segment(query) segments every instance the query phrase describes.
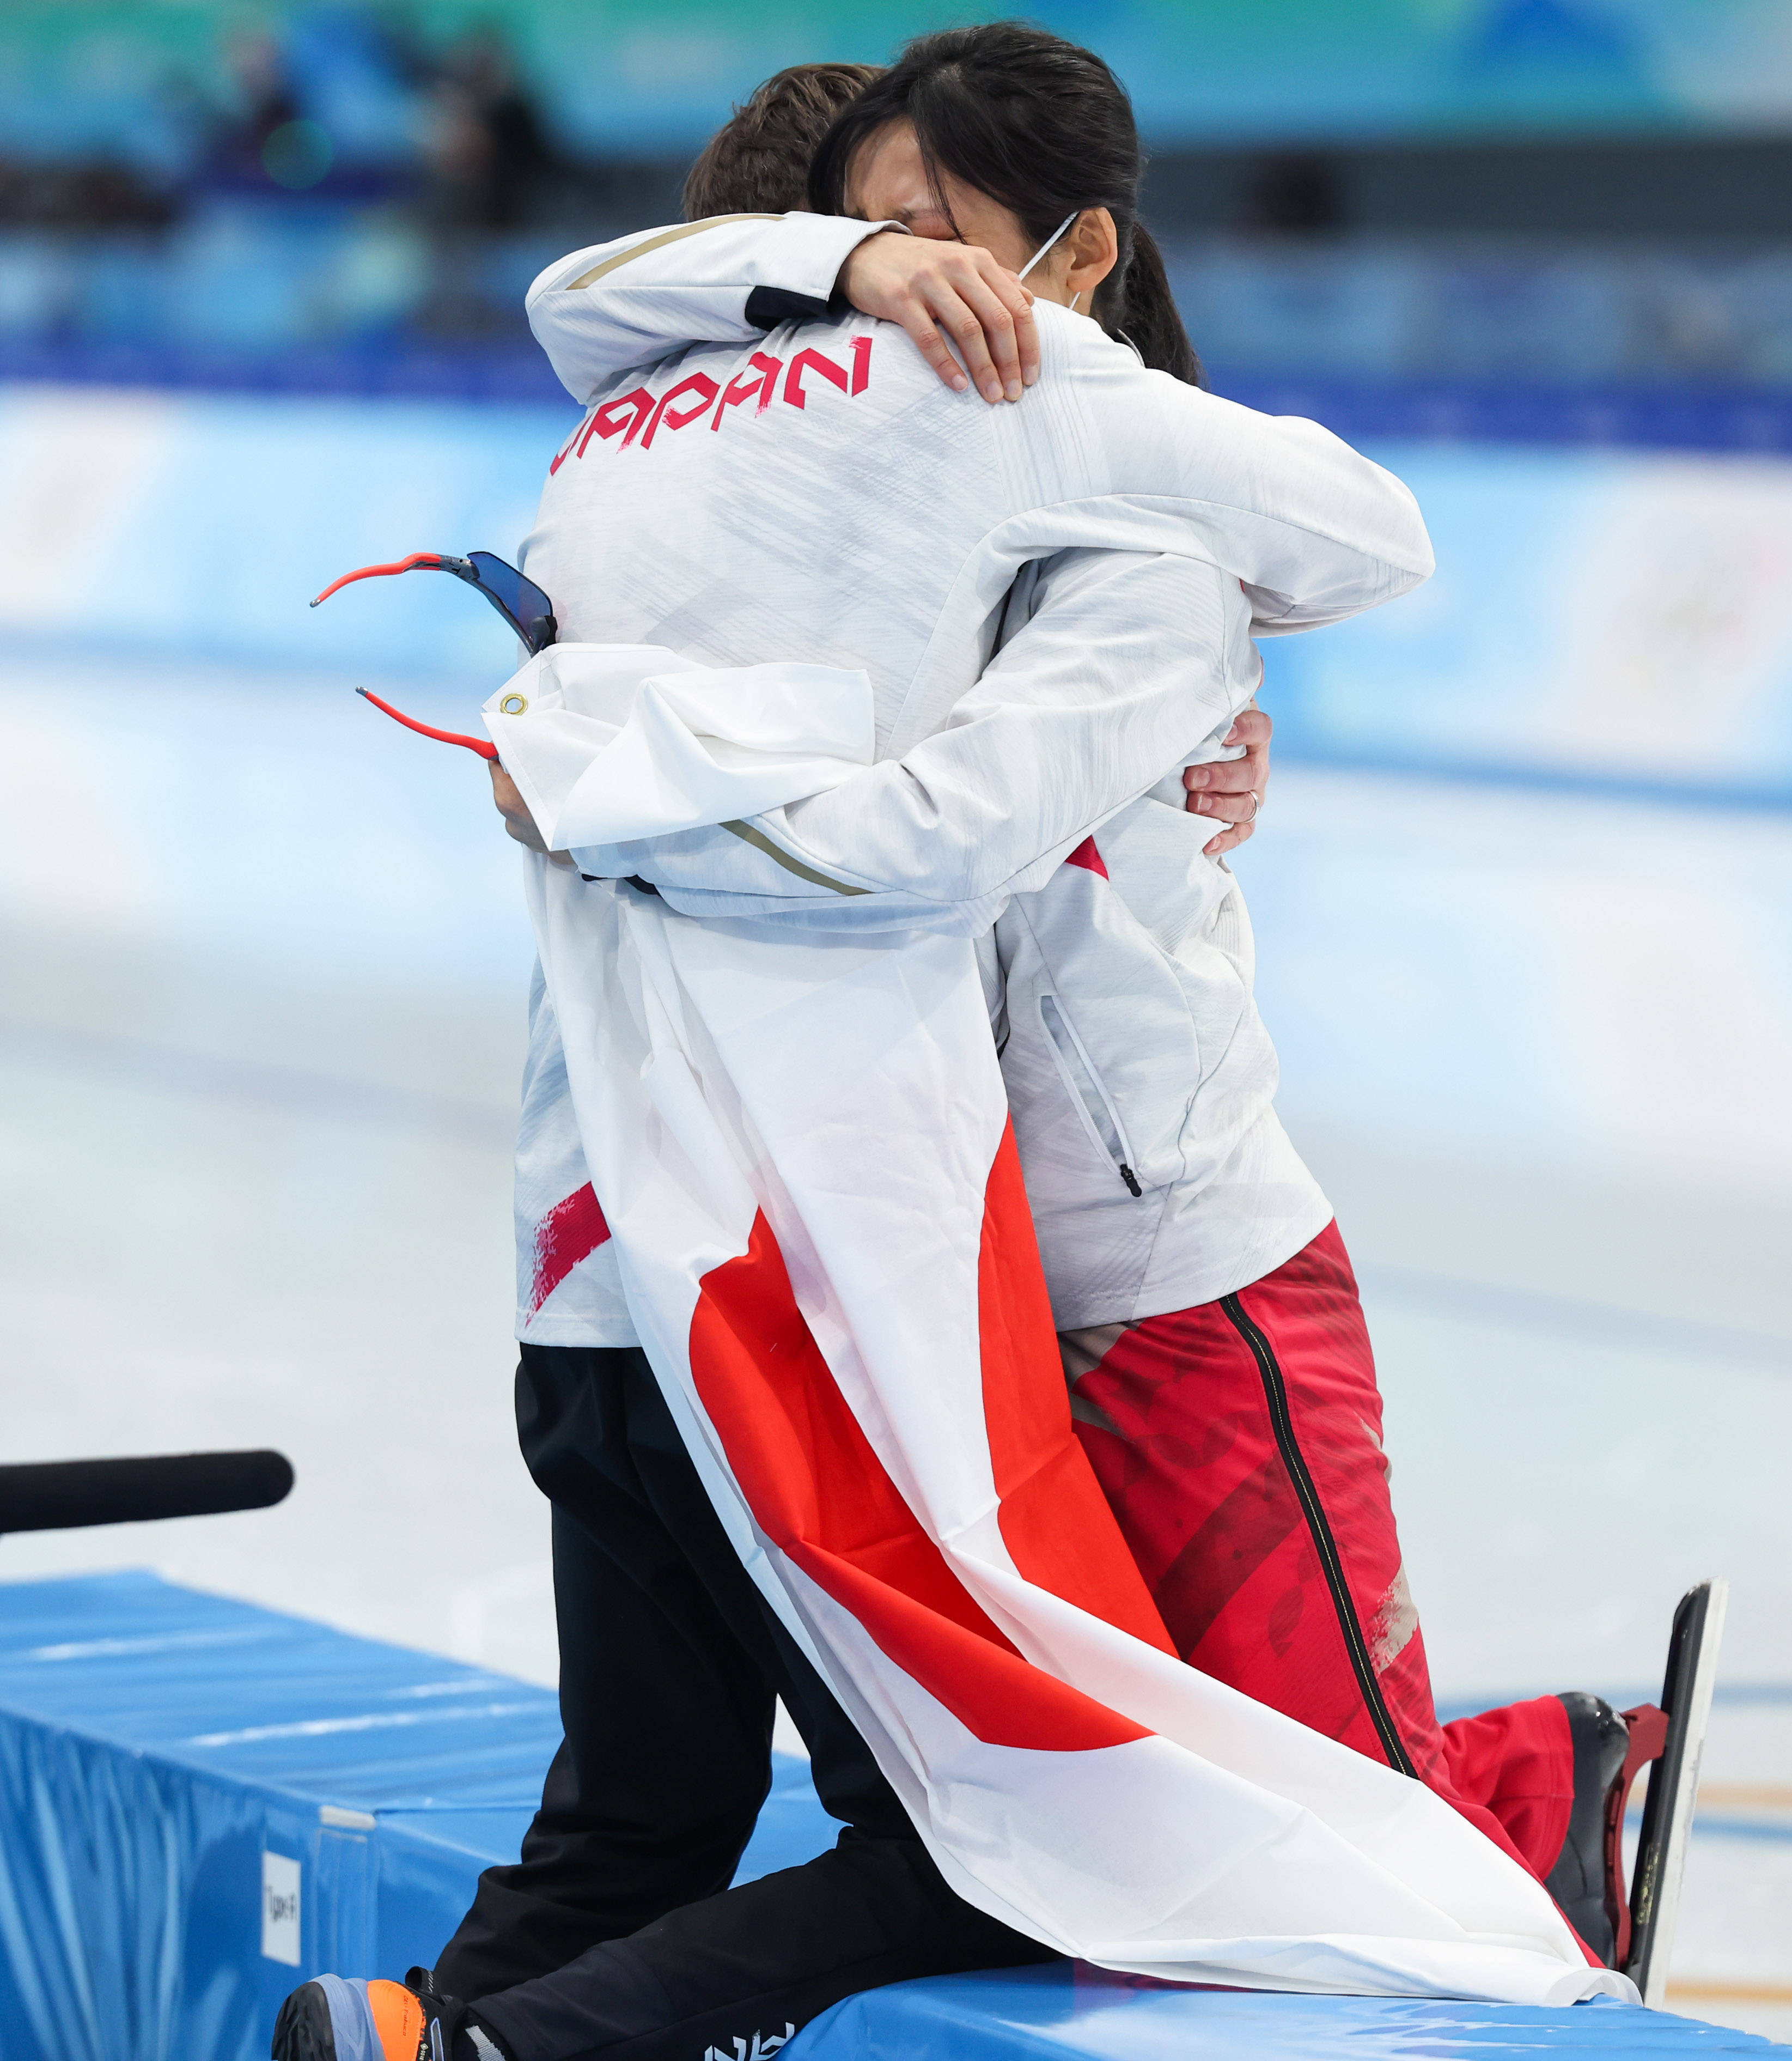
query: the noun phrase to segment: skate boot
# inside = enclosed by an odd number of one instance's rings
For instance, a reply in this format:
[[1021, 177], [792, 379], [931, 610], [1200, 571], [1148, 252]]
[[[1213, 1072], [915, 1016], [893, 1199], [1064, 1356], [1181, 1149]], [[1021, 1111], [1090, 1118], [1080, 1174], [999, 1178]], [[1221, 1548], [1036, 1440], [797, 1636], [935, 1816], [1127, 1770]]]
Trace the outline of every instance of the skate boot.
[[414, 1967], [403, 1985], [382, 1979], [348, 1979], [326, 1974], [303, 1984], [287, 1997], [278, 2015], [271, 2046], [272, 2061], [509, 2061], [499, 2041], [470, 2017], [468, 2006], [437, 1993], [430, 1971]]
[[1545, 1883], [1561, 1911], [1587, 1946], [1609, 1967], [1616, 1964], [1618, 1911], [1624, 1900], [1621, 1867], [1615, 1879], [1611, 1874], [1606, 1842], [1606, 1802], [1626, 1766], [1632, 1732], [1625, 1719], [1601, 1698], [1579, 1691], [1559, 1695], [1569, 1721], [1574, 1747], [1574, 1799], [1569, 1827], [1559, 1857]]
[[[1588, 1947], [1635, 1981], [1646, 2005], [1658, 2006], [1663, 1999], [1728, 1587], [1719, 1580], [1701, 1584], [1683, 1598], [1675, 1613], [1662, 1701], [1619, 1713], [1598, 1698], [1576, 1691], [1561, 1696], [1573, 1737], [1574, 1795], [1568, 1835], [1546, 1886]], [[1623, 1870], [1623, 1831], [1629, 1799], [1636, 1779], [1650, 1770], [1635, 1869], [1627, 1887]]]

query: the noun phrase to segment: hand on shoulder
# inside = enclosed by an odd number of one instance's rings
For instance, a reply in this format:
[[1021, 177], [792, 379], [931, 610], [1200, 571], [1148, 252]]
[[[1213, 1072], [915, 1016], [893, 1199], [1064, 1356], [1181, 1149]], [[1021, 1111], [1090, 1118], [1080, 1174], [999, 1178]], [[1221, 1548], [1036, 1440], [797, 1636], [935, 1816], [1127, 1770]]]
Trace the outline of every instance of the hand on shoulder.
[[902, 326], [946, 385], [960, 393], [974, 383], [986, 402], [1017, 401], [1039, 375], [1039, 348], [1031, 292], [987, 251], [974, 246], [886, 230], [866, 238], [850, 254], [839, 274], [840, 290], [858, 311]]

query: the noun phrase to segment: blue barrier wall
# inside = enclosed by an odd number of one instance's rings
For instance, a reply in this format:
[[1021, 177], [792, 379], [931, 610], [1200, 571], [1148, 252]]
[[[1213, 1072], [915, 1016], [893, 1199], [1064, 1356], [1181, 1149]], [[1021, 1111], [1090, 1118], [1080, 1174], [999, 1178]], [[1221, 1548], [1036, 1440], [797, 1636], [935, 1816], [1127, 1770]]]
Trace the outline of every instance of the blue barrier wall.
[[1333, 762], [1714, 794], [1782, 804], [1792, 800], [1792, 621], [1782, 599], [1792, 589], [1792, 464], [1778, 459], [1376, 444], [1371, 448], [1414, 488], [1430, 528], [1439, 562], [1435, 577], [1413, 596], [1322, 634], [1268, 645], [1266, 699], [1294, 752]]
[[[433, 1959], [465, 1911], [482, 1867], [515, 1856], [561, 1732], [555, 1695], [524, 1683], [130, 1573], [0, 1586], [0, 2051], [8, 2061], [260, 2061], [281, 1999], [311, 1973], [395, 1974]], [[743, 1880], [810, 1857], [833, 1838], [802, 1762], [781, 1758], [776, 1788], [739, 1872]]]

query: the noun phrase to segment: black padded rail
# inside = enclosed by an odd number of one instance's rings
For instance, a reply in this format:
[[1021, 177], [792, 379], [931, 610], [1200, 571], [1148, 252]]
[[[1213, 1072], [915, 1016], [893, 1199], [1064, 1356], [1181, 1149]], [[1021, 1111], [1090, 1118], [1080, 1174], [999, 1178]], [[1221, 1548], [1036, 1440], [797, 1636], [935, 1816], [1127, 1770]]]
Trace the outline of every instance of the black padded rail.
[[0, 1466], [0, 1534], [156, 1520], [268, 1507], [281, 1502], [294, 1486], [294, 1471], [286, 1456], [270, 1449], [135, 1458], [78, 1460]]

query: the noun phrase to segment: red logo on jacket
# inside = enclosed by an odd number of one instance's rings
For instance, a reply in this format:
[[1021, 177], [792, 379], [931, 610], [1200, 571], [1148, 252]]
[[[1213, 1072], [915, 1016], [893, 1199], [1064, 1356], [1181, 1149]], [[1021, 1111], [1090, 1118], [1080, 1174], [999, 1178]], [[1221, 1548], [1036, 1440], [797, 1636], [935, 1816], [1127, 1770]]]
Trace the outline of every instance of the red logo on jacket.
[[822, 350], [806, 346], [785, 362], [762, 351], [753, 354], [749, 370], [731, 379], [725, 389], [706, 373], [692, 373], [657, 396], [643, 386], [601, 404], [585, 418], [550, 466], [551, 476], [570, 455], [582, 458], [594, 437], [606, 440], [621, 437], [621, 448], [650, 449], [662, 431], [673, 432], [689, 427], [707, 417], [710, 430], [721, 430], [730, 410], [754, 402], [754, 414], [762, 416], [777, 398], [801, 410], [808, 406], [804, 380], [811, 374], [830, 383], [851, 398], [863, 392], [868, 386], [872, 338], [860, 336], [849, 345], [850, 368]]

